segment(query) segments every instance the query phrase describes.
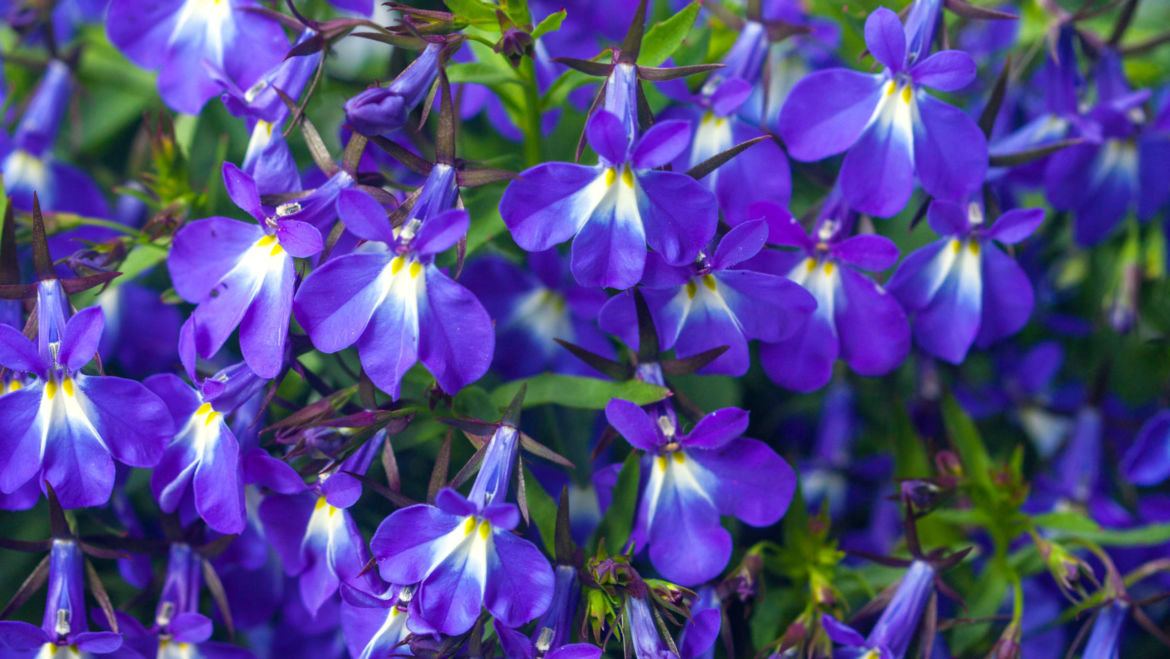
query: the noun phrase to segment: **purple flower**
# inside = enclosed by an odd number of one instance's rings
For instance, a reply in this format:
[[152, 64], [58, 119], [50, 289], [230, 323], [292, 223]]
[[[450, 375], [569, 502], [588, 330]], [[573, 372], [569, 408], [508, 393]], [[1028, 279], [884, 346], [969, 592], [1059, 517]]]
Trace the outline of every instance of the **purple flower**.
[[753, 526], [768, 526], [779, 520], [786, 511], [795, 490], [795, 474], [789, 465], [763, 442], [741, 436], [748, 426], [748, 412], [735, 408], [722, 409], [703, 417], [688, 434], [678, 434], [677, 422], [669, 408], [658, 419], [630, 401], [614, 399], [605, 407], [607, 420], [634, 448], [645, 452], [643, 463], [644, 482], [631, 539], [635, 547], [647, 547], [652, 565], [666, 578], [681, 585], [697, 584], [717, 576], [730, 559], [732, 545], [730, 533], [720, 525], [720, 515], [732, 515]]
[[639, 659], [679, 659], [678, 655], [670, 650], [661, 637], [648, 603], [644, 598], [626, 595], [623, 613], [626, 619], [630, 637], [628, 643], [633, 646], [634, 658]]
[[867, 376], [885, 375], [902, 363], [909, 351], [909, 327], [905, 314], [894, 298], [880, 285], [861, 271], [887, 269], [897, 260], [898, 251], [891, 240], [874, 234], [850, 235], [857, 216], [834, 191], [809, 236], [787, 210], [764, 204], [756, 209], [769, 220], [773, 242], [797, 248], [795, 252], [765, 252], [759, 257], [757, 267], [766, 271], [785, 275], [802, 286], [816, 298], [817, 306], [808, 322], [786, 339], [762, 345], [760, 358], [766, 372], [773, 381], [795, 391], [813, 391], [825, 385], [831, 379], [834, 362], [840, 357], [857, 373]]
[[[43, 656], [52, 657], [61, 651], [85, 658], [89, 656], [108, 654], [122, 648], [122, 635], [114, 632], [88, 632], [86, 605], [83, 592], [83, 556], [76, 540], [56, 537], [52, 542], [49, 559], [48, 584], [43, 622], [40, 627], [17, 621], [0, 621], [0, 645], [16, 652], [15, 656]], [[5, 657], [14, 656], [3, 652]]]
[[400, 585], [417, 584], [410, 606], [410, 629], [416, 633], [462, 634], [471, 628], [484, 606], [500, 624], [515, 628], [547, 611], [553, 597], [554, 576], [547, 560], [532, 543], [510, 532], [520, 523], [519, 509], [505, 500], [519, 444], [519, 430], [508, 423], [501, 424], [491, 438], [468, 499], [449, 487], [440, 490], [433, 505], [414, 505], [394, 512], [379, 525], [370, 545], [383, 580]]
[[603, 290], [577, 285], [568, 271], [568, 262], [554, 248], [547, 251], [528, 253], [525, 269], [500, 256], [491, 255], [474, 260], [465, 267], [462, 279], [482, 303], [494, 322], [496, 333], [494, 367], [506, 379], [526, 377], [548, 370], [569, 374], [596, 375], [596, 371], [584, 364], [555, 340], [564, 340], [611, 359], [616, 356], [613, 346], [597, 326], [598, 313], [607, 298]]
[[414, 656], [407, 642], [410, 632], [407, 625], [410, 603], [414, 589], [393, 587], [389, 589], [384, 597], [376, 597], [348, 587], [342, 587], [341, 621], [350, 655], [354, 659], [375, 659], [379, 657]]
[[189, 373], [193, 372], [196, 355], [209, 358], [216, 354], [234, 330], [239, 326], [241, 352], [249, 367], [262, 377], [273, 378], [279, 373], [284, 362], [295, 275], [294, 257], [309, 257], [322, 249], [320, 232], [310, 224], [285, 217], [286, 207], [278, 208], [274, 217], [262, 206], [254, 181], [233, 164], [225, 163], [223, 169], [224, 183], [233, 201], [256, 219], [259, 225], [222, 217], [212, 217], [191, 222], [177, 232], [167, 263], [176, 292], [184, 299], [198, 305], [181, 330], [180, 355]]
[[215, 2], [200, 0], [165, 0], [158, 2], [139, 0], [112, 0], [106, 22], [109, 40], [131, 60], [143, 68], [158, 71], [158, 91], [165, 103], [177, 112], [198, 114], [206, 102], [222, 90], [217, 79], [225, 76], [241, 88], [247, 88], [282, 60], [290, 47], [280, 24], [268, 17], [247, 9], [260, 7], [256, 0], [222, 0]]
[[1082, 654], [1083, 657], [1099, 657], [1103, 659], [1117, 659], [1121, 656], [1119, 650], [1123, 627], [1130, 607], [1125, 601], [1115, 600], [1099, 610]]
[[1017, 332], [1025, 325], [1033, 309], [1034, 297], [1032, 286], [1024, 270], [994, 243], [1016, 244], [1030, 236], [1044, 219], [1043, 209], [1017, 209], [1006, 212], [989, 227], [984, 227], [983, 210], [979, 203], [971, 202], [965, 207], [953, 202], [935, 201], [929, 207], [927, 217], [931, 228], [943, 238], [918, 250], [902, 261], [888, 283], [889, 290], [909, 313], [914, 314], [913, 334], [918, 345], [929, 354], [955, 364], [962, 363], [973, 342], [983, 347]]
[[89, 376], [79, 371], [96, 353], [104, 322], [100, 307], [82, 309], [66, 322], [67, 300], [58, 280], [42, 280], [38, 288], [38, 337], [36, 345], [8, 325], [0, 325], [0, 365], [32, 377], [24, 387], [0, 397], [0, 492], [12, 493], [31, 480], [52, 486], [65, 509], [101, 505], [109, 499], [115, 476], [114, 460], [136, 467], [149, 468], [157, 465], [172, 429], [172, 419], [163, 402], [139, 382], [111, 376]]
[[338, 203], [348, 230], [367, 241], [352, 253], [329, 261], [315, 270], [302, 283], [295, 300], [296, 316], [319, 351], [333, 353], [356, 343], [362, 365], [375, 385], [396, 399], [400, 394], [402, 376], [420, 360], [436, 379], [444, 391], [452, 394], [482, 376], [490, 365], [494, 342], [491, 320], [478, 298], [435, 266], [435, 257], [453, 246], [466, 232], [470, 221], [465, 211], [452, 208], [457, 192], [453, 167], [436, 163], [425, 183], [409, 219], [401, 228], [392, 227], [383, 208], [366, 195], [357, 191], [342, 191]]
[[[109, 216], [108, 206], [99, 188], [86, 172], [54, 159], [53, 146], [74, 85], [73, 75], [66, 64], [56, 59], [50, 61], [10, 140], [0, 140], [0, 161], [5, 187], [17, 208], [28, 211], [33, 207], [33, 194], [37, 195], [41, 208], [51, 211], [70, 212], [90, 217], [104, 218]], [[105, 238], [109, 235], [108, 231], [88, 227], [68, 232], [70, 236], [89, 239]], [[61, 237], [49, 240], [53, 248], [62, 242]]]
[[[779, 342], [800, 330], [816, 307], [816, 300], [797, 284], [780, 275], [758, 271], [745, 263], [763, 249], [769, 229], [763, 220], [753, 220], [739, 225], [727, 233], [709, 253], [701, 252], [696, 262], [687, 266], [670, 266], [657, 254], [649, 254], [641, 289], [654, 319], [661, 350], [674, 348], [679, 358], [686, 358], [724, 345], [730, 349], [698, 372], [737, 375], [745, 375], [750, 365], [748, 340]], [[608, 301], [598, 317], [602, 329], [617, 336], [634, 349], [638, 346], [636, 311], [631, 294], [619, 294]]]
[[345, 102], [346, 122], [358, 133], [368, 136], [382, 135], [394, 132], [405, 126], [410, 112], [426, 97], [436, 79], [443, 45], [439, 43], [429, 43], [416, 59], [409, 65], [386, 87], [371, 87]]
[[[976, 66], [968, 54], [948, 49], [916, 60], [915, 54], [923, 54], [931, 41], [923, 40], [920, 53], [914, 49], [916, 31], [908, 24], [905, 32], [895, 12], [881, 7], [868, 16], [865, 28], [866, 45], [875, 59], [887, 68], [881, 74], [867, 74], [844, 69], [818, 71], [802, 79], [792, 90], [779, 116], [779, 131], [791, 157], [804, 161], [818, 160], [847, 151], [840, 174], [842, 191], [849, 204], [859, 211], [883, 217], [894, 215], [905, 206], [914, 188], [915, 174], [931, 197], [957, 201], [976, 189], [983, 181], [987, 165], [987, 141], [973, 120], [961, 111], [925, 93], [926, 86], [948, 92], [963, 88], [975, 78]], [[927, 21], [932, 24], [941, 5], [935, 2], [935, 16]]]
[[[864, 638], [856, 631], [826, 614], [822, 618], [822, 623], [828, 636], [837, 644], [846, 646], [850, 650], [842, 656], [860, 659], [868, 659], [872, 657], [884, 659], [902, 659], [906, 654], [928, 601], [934, 590], [935, 569], [928, 562], [916, 560], [910, 566], [900, 580], [892, 597], [868, 636]], [[925, 643], [931, 643], [934, 639], [925, 639]]]
[[151, 490], [163, 511], [169, 513], [194, 511], [214, 530], [227, 535], [243, 532], [246, 520], [240, 462], [240, 448], [236, 438], [227, 425], [223, 413], [232, 411], [216, 408], [193, 388], [174, 375], [160, 374], [146, 379], [145, 385], [166, 402], [172, 416], [180, 425], [151, 476]]
[[673, 161], [688, 145], [690, 129], [686, 122], [670, 121], [658, 123], [633, 144], [620, 118], [607, 110], [598, 110], [586, 125], [589, 143], [600, 156], [597, 166], [556, 162], [544, 163], [523, 172], [520, 179], [510, 184], [499, 204], [501, 213], [517, 244], [527, 251], [543, 251], [572, 238], [571, 271], [582, 286], [603, 286], [625, 289], [637, 283], [643, 275], [647, 244], [671, 265], [689, 265], [714, 234], [717, 221], [717, 203], [712, 193], [687, 175], [653, 169]]
[[557, 565], [555, 572], [555, 585], [552, 603], [536, 625], [533, 637], [529, 638], [519, 631], [497, 623], [495, 627], [504, 656], [513, 659], [601, 659], [602, 649], [587, 643], [569, 643], [573, 631], [576, 608], [581, 590], [577, 577], [577, 568], [570, 565]]
[[255, 481], [274, 491], [261, 502], [258, 512], [266, 537], [280, 558], [286, 574], [298, 578], [301, 600], [310, 614], [315, 616], [343, 582], [363, 592], [379, 594], [372, 575], [361, 573], [370, 558], [364, 540], [348, 510], [361, 497], [361, 482], [344, 472], [365, 474], [386, 436], [381, 432], [343, 462], [329, 464], [312, 485], [306, 485], [296, 471], [286, 463], [270, 456], [260, 448], [252, 449], [245, 457], [245, 469], [249, 482]]
[[1122, 461], [1122, 470], [1128, 480], [1133, 484], [1150, 486], [1159, 484], [1170, 477], [1170, 411], [1162, 410], [1157, 413], [1142, 426], [1132, 444], [1127, 451]]

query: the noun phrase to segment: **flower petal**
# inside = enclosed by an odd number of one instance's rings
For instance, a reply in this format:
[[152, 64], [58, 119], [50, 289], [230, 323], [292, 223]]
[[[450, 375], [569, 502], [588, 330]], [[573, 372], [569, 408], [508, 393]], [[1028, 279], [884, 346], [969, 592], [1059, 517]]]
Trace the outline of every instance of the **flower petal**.
[[986, 139], [976, 123], [964, 112], [919, 90], [915, 95], [912, 106], [914, 117], [913, 125], [914, 131], [913, 141], [915, 170], [925, 190], [936, 198], [955, 201], [965, 198], [982, 184], [988, 167], [988, 152]]
[[906, 39], [901, 22], [896, 13], [886, 7], [879, 7], [869, 14], [865, 22], [864, 31], [866, 45], [873, 57], [895, 73], [900, 72], [904, 65], [906, 57]]
[[521, 248], [530, 252], [543, 251], [570, 239], [591, 216], [600, 199], [595, 183], [604, 184], [604, 169], [568, 163], [550, 162], [526, 170], [520, 174], [520, 179], [509, 184], [500, 201], [500, 212], [514, 239]]
[[621, 399], [613, 399], [606, 406], [605, 410], [607, 420], [630, 445], [641, 450], [651, 452], [656, 451], [662, 442], [661, 434], [657, 425], [644, 409], [630, 401]]
[[792, 89], [779, 115], [778, 129], [791, 157], [803, 161], [816, 161], [842, 152], [853, 146], [869, 123], [880, 100], [886, 77], [880, 74], [866, 74], [844, 69], [830, 69], [812, 73], [801, 79]]
[[509, 626], [519, 626], [544, 613], [552, 601], [554, 585], [554, 576], [548, 560], [532, 542], [506, 531], [494, 531], [488, 548], [487, 563], [487, 579], [484, 602], [488, 610], [499, 622]]
[[971, 56], [965, 52], [957, 50], [943, 50], [935, 53], [915, 63], [909, 73], [914, 82], [923, 86], [942, 91], [957, 91], [967, 86], [976, 79], [977, 68]]
[[446, 393], [455, 394], [459, 389], [483, 376], [489, 368], [494, 350], [494, 330], [490, 317], [474, 294], [431, 265], [425, 267], [425, 303], [420, 303], [418, 314], [419, 333], [418, 357], [432, 374]]
[[631, 160], [635, 169], [650, 169], [660, 167], [671, 162], [686, 150], [689, 145], [692, 135], [691, 124], [686, 120], [667, 120], [656, 123], [641, 136], [635, 145]]

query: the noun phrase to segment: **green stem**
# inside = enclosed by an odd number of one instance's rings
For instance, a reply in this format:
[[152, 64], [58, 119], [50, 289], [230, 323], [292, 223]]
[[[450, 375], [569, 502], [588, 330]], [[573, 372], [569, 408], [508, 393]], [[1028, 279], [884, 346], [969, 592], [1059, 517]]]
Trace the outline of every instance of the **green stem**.
[[524, 85], [525, 102], [523, 131], [524, 135], [523, 150], [526, 166], [531, 167], [541, 163], [541, 123], [540, 98], [533, 61], [529, 58], [524, 58], [521, 65], [521, 69]]

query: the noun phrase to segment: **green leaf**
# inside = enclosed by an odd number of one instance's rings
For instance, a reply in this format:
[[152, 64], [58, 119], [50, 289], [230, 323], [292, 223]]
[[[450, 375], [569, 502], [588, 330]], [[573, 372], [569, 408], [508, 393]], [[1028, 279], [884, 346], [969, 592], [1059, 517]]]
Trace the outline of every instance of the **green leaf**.
[[637, 62], [640, 66], [659, 66], [664, 62], [678, 49], [696, 21], [700, 6], [700, 2], [693, 2], [673, 16], [652, 26], [645, 34]]
[[611, 554], [618, 554], [623, 550], [631, 532], [638, 500], [637, 493], [641, 474], [640, 453], [632, 450], [622, 465], [613, 494], [612, 502], [598, 526], [598, 538], [604, 538], [606, 550]]
[[532, 17], [526, 0], [501, 0], [501, 4], [507, 16], [515, 23], [522, 26], [531, 23]]
[[534, 29], [532, 33], [533, 40], [547, 34], [559, 30], [560, 27], [566, 15], [566, 10], [563, 9], [544, 18]]
[[597, 82], [599, 79], [575, 70], [568, 70], [553, 81], [542, 99], [542, 111], [562, 107], [567, 101], [568, 95], [575, 90], [584, 85]]
[[990, 476], [991, 461], [976, 427], [972, 421], [961, 408], [953, 395], [947, 392], [942, 402], [942, 411], [944, 423], [951, 441], [960, 454], [964, 470], [976, 484], [989, 490], [994, 488]]
[[549, 555], [555, 556], [555, 535], [557, 508], [556, 502], [543, 488], [529, 469], [524, 467], [525, 490], [530, 519], [539, 532], [543, 544]]
[[1170, 541], [1170, 523], [1165, 523], [1127, 529], [1103, 529], [1092, 531], [1061, 532], [1054, 534], [1054, 539], [1058, 540], [1064, 537], [1070, 537], [1096, 543], [1103, 546], [1120, 547], [1128, 547], [1156, 545]]
[[449, 80], [452, 84], [463, 83], [472, 83], [481, 84], [493, 88], [498, 85], [509, 84], [522, 84], [512, 69], [495, 66], [486, 62], [451, 63], [446, 69]]
[[492, 392], [492, 400], [501, 410], [509, 403], [523, 384], [527, 384], [527, 391], [524, 402], [524, 409], [547, 404], [559, 404], [567, 407], [599, 410], [604, 409], [610, 400], [617, 398], [628, 400], [640, 405], [645, 405], [662, 400], [668, 395], [669, 389], [637, 380], [618, 382], [593, 378], [548, 373], [512, 382], [501, 386]]
[[[119, 268], [123, 275], [110, 282], [109, 287], [116, 287], [123, 283], [134, 279], [144, 272], [160, 264], [166, 259], [168, 252], [167, 246], [154, 243], [141, 243], [134, 246], [130, 251]], [[72, 303], [79, 308], [92, 305], [98, 294], [103, 291], [103, 287], [97, 287], [79, 293], [71, 298]]]
[[493, 9], [490, 5], [480, 0], [444, 0], [449, 10], [453, 13], [467, 18], [473, 22], [487, 22], [498, 26]]
[[915, 429], [906, 406], [899, 404], [895, 404], [892, 411], [894, 424], [895, 443], [895, 477], [901, 479], [929, 477], [932, 473], [930, 462], [922, 441]]
[[1091, 533], [1099, 531], [1100, 527], [1097, 523], [1079, 513], [1070, 511], [1055, 512], [1037, 515], [1032, 518], [1034, 524], [1047, 529], [1065, 532], [1072, 534]]

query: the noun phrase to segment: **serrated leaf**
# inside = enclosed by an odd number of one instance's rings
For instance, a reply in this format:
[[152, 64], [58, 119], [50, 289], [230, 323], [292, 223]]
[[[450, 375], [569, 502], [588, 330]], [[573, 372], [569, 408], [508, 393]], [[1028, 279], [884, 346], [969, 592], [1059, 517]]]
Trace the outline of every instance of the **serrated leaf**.
[[598, 526], [598, 538], [604, 538], [606, 549], [611, 555], [622, 552], [629, 538], [632, 528], [638, 500], [637, 493], [641, 474], [640, 453], [633, 451], [627, 457], [623, 464], [613, 491], [612, 502]]
[[700, 7], [700, 2], [692, 2], [675, 15], [656, 24], [647, 31], [643, 39], [640, 53], [637, 61], [637, 65], [654, 67], [659, 66], [667, 60], [681, 45], [695, 23]]
[[557, 404], [574, 408], [602, 410], [611, 399], [619, 398], [629, 400], [641, 406], [662, 400], [670, 393], [667, 388], [650, 384], [640, 380], [617, 382], [586, 377], [546, 373], [523, 380], [509, 383], [501, 386], [492, 392], [492, 400], [500, 408], [506, 406], [523, 384], [528, 386], [524, 407], [528, 408], [546, 404]]
[[557, 509], [557, 503], [544, 489], [529, 469], [524, 467], [524, 475], [526, 500], [532, 523], [538, 529], [543, 545], [550, 556], [556, 556], [555, 541], [555, 536]]
[[533, 39], [536, 39], [546, 34], [559, 30], [560, 27], [566, 15], [566, 10], [562, 9], [546, 17], [536, 26], [532, 32]]

